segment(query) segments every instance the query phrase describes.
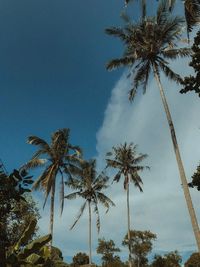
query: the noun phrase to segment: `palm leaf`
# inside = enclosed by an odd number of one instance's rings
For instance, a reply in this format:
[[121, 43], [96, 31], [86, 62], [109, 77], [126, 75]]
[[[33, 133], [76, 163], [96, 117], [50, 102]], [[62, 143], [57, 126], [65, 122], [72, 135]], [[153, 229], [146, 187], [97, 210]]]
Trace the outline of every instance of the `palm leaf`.
[[91, 203], [94, 205], [94, 213], [96, 213], [96, 217], [97, 217], [96, 221], [96, 225], [98, 233], [100, 232], [100, 217], [98, 207], [98, 201], [99, 200], [95, 199], [96, 200]]
[[27, 140], [28, 145], [29, 144], [36, 145], [40, 147], [41, 147], [42, 150], [49, 151], [51, 150], [47, 142], [44, 140], [36, 136], [29, 136]]
[[32, 169], [43, 166], [45, 163], [46, 165], [47, 160], [46, 159], [42, 159], [34, 158], [32, 159], [21, 168], [28, 169]]
[[60, 189], [60, 200], [61, 214], [62, 216], [64, 204], [64, 179], [62, 171], [60, 171], [61, 176]]
[[107, 213], [110, 207], [111, 206], [115, 206], [114, 202], [109, 198], [107, 196], [100, 192], [97, 193], [97, 198], [100, 203], [106, 208], [106, 213]]
[[121, 66], [133, 65], [135, 61], [134, 57], [122, 57], [124, 58], [114, 59], [112, 60], [106, 64], [106, 68], [109, 70], [112, 70], [117, 68]]
[[75, 221], [71, 227], [70, 226], [70, 230], [73, 229], [73, 228], [76, 224], [82, 215], [86, 206], [87, 202], [86, 200], [83, 205], [81, 207], [79, 211], [79, 213]]

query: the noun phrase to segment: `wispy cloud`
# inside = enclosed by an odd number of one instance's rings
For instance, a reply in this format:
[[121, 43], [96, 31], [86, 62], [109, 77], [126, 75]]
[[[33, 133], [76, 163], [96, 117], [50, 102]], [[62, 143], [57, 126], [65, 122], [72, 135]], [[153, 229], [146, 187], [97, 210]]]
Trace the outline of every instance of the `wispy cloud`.
[[[177, 249], [181, 251], [195, 250], [196, 246], [184, 198], [174, 153], [167, 123], [157, 87], [153, 79], [150, 81], [147, 93], [145, 95], [139, 94], [132, 105], [128, 101], [128, 91], [131, 87], [129, 82], [124, 74], [117, 83], [112, 92], [105, 114], [103, 123], [97, 135], [97, 144], [98, 158], [101, 165], [105, 157], [105, 153], [111, 150], [112, 146], [125, 142], [133, 142], [138, 145], [138, 152], [147, 153], [150, 157], [145, 161], [151, 168], [150, 172], [144, 172], [142, 175], [144, 183], [144, 192], [142, 195], [132, 187], [131, 211], [132, 215], [132, 228], [137, 229], [149, 229], [157, 234], [157, 240], [155, 243], [155, 250], [163, 250], [165, 251]], [[198, 115], [200, 111], [199, 98], [193, 94], [181, 95], [178, 87], [161, 76], [171, 111], [175, 126], [182, 157], [188, 179], [192, 174], [200, 159], [200, 150], [197, 148], [200, 140], [200, 124]], [[126, 226], [125, 201], [123, 189], [121, 184], [121, 191], [117, 190], [113, 184], [111, 195], [116, 197], [117, 208], [113, 210], [111, 216], [113, 224], [110, 229], [107, 229], [107, 233], [117, 232], [118, 234], [114, 236], [110, 234], [118, 242], [125, 232]], [[185, 75], [188, 70], [187, 61], [183, 61], [172, 65], [174, 70]], [[191, 190], [192, 196], [199, 220], [200, 222], [200, 211], [199, 204], [200, 195], [195, 190]]]

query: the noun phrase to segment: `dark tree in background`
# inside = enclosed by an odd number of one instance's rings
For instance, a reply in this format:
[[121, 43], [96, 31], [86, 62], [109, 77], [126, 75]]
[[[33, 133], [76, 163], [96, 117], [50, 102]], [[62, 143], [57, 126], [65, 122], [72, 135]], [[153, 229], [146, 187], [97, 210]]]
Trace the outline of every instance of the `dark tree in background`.
[[200, 31], [198, 31], [196, 36], [194, 39], [194, 43], [192, 47], [193, 54], [192, 55], [192, 59], [189, 65], [192, 67], [193, 67], [195, 74], [184, 78], [183, 84], [183, 88], [180, 91], [181, 94], [186, 93], [190, 91], [193, 91], [198, 94], [199, 98], [200, 96], [200, 46], [199, 48], [200, 42]]
[[192, 188], [196, 187], [199, 192], [200, 190], [200, 164], [197, 168], [196, 172], [193, 174], [192, 178], [192, 182], [188, 183], [189, 187], [193, 187]]
[[[133, 262], [133, 266], [142, 267], [148, 266], [148, 259], [147, 257], [148, 255], [151, 251], [153, 247], [152, 241], [153, 241], [156, 239], [156, 235], [153, 233], [149, 231], [141, 231], [131, 230], [130, 233], [130, 239], [131, 257]], [[128, 234], [127, 233], [121, 245], [128, 246], [129, 244]]]
[[165, 256], [155, 255], [155, 256], [153, 261], [151, 265], [151, 267], [181, 267], [181, 265], [180, 265], [182, 260], [180, 255], [179, 255], [177, 251], [176, 251], [163, 255]]
[[185, 264], [185, 267], [200, 267], [200, 253], [193, 253], [190, 257]]
[[119, 256], [113, 254], [117, 253], [115, 252], [120, 252], [120, 249], [117, 247], [116, 246], [113, 240], [110, 240], [106, 241], [103, 237], [102, 239], [98, 239], [98, 246], [96, 251], [98, 252], [96, 253], [103, 255], [101, 256], [102, 262], [102, 266], [109, 266], [109, 264], [113, 265], [113, 263], [118, 262], [120, 262], [120, 260]]
[[[10, 175], [6, 174], [2, 169], [0, 172], [0, 235], [0, 251], [1, 267], [5, 267], [5, 260], [6, 250], [16, 242], [19, 238], [32, 218], [38, 219], [39, 217], [38, 211], [34, 203], [31, 199], [26, 196], [26, 193], [30, 192], [29, 185], [33, 182], [31, 176], [27, 176], [27, 172], [23, 171], [14, 170]], [[34, 232], [33, 234], [30, 239], [34, 236]]]
[[73, 257], [73, 261], [72, 265], [75, 267], [77, 266], [77, 267], [81, 265], [88, 264], [89, 264], [89, 256], [85, 253], [80, 252], [78, 253]]

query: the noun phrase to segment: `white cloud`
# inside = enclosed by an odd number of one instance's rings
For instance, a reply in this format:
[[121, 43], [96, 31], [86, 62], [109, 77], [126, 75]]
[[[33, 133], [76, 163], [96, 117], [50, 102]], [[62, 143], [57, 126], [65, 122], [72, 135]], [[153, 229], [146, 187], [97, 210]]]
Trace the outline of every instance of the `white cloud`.
[[[178, 249], [179, 251], [196, 250], [196, 246], [184, 198], [178, 171], [167, 122], [156, 83], [152, 80], [149, 84], [148, 89], [145, 95], [138, 94], [133, 104], [129, 104], [127, 95], [130, 88], [129, 82], [124, 74], [114, 87], [105, 114], [103, 123], [97, 135], [97, 151], [101, 168], [106, 152], [110, 151], [113, 145], [117, 145], [124, 142], [133, 142], [138, 145], [138, 152], [147, 153], [150, 157], [144, 162], [152, 168], [149, 172], [145, 171], [142, 175], [144, 183], [144, 193], [140, 194], [136, 189], [132, 187], [131, 207], [132, 219], [132, 228], [139, 229], [148, 229], [156, 233], [158, 238], [155, 244], [155, 250], [163, 250], [165, 251]], [[199, 99], [197, 95], [190, 93], [182, 96], [179, 92], [180, 89], [173, 83], [168, 81], [161, 76], [174, 122], [178, 141], [188, 180], [194, 171], [200, 160], [200, 150], [198, 145], [200, 140], [200, 123], [199, 119], [200, 109]], [[121, 185], [121, 191], [112, 186], [110, 193], [116, 200], [117, 208], [112, 210], [109, 217], [112, 221], [112, 225], [109, 225], [107, 218], [105, 221], [107, 238], [112, 238], [119, 243], [126, 230], [126, 223], [125, 194]], [[187, 61], [183, 61], [172, 65], [174, 70], [185, 75], [188, 70]], [[200, 222], [200, 208], [199, 206], [200, 194], [194, 190], [191, 190], [192, 196], [198, 217]], [[117, 232], [114, 236], [113, 232]]]

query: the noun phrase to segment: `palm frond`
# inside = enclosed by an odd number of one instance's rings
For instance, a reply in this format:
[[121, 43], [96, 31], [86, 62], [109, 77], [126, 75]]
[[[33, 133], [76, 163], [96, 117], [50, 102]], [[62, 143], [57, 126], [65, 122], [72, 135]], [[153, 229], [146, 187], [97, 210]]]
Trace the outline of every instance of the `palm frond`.
[[163, 71], [166, 76], [171, 80], [175, 81], [176, 83], [180, 84], [184, 81], [183, 80], [180, 75], [179, 75], [171, 70], [164, 62], [163, 64], [163, 60], [162, 62], [160, 59], [158, 63], [160, 67]]
[[70, 226], [70, 230], [72, 230], [82, 215], [85, 209], [87, 202], [86, 200], [83, 205], [81, 207], [79, 211], [79, 213], [75, 221], [71, 227]]
[[[108, 28], [105, 30], [106, 34], [111, 35], [117, 37], [119, 37], [122, 41], [126, 41], [127, 37], [123, 29], [115, 27], [112, 27]], [[121, 16], [124, 18], [125, 18], [125, 15], [123, 15], [123, 12]]]
[[23, 168], [27, 170], [28, 169], [32, 169], [43, 166], [46, 164], [47, 160], [45, 159], [34, 158], [32, 159], [23, 166]]
[[139, 154], [138, 156], [133, 159], [132, 163], [135, 165], [136, 165], [141, 162], [149, 156], [146, 154]]
[[76, 192], [71, 193], [63, 197], [69, 200], [75, 199], [80, 196], [80, 191], [76, 191]]
[[32, 190], [37, 190], [42, 188], [42, 183], [45, 178], [46, 180], [47, 174], [48, 176], [49, 168], [52, 166], [48, 166], [44, 171], [38, 178], [34, 183], [32, 187]]
[[134, 57], [122, 57], [124, 58], [114, 59], [112, 60], [106, 64], [106, 68], [109, 70], [112, 70], [122, 66], [133, 65], [135, 61]]
[[128, 97], [130, 102], [133, 102], [137, 92], [137, 89], [136, 88], [132, 88], [129, 92]]
[[107, 213], [110, 207], [111, 206], [115, 206], [115, 203], [109, 198], [104, 194], [100, 192], [97, 192], [97, 198], [100, 203], [106, 208], [106, 213]]
[[115, 182], [119, 182], [122, 174], [122, 173], [121, 169], [114, 177], [113, 179], [113, 183], [115, 180]]
[[164, 49], [162, 52], [162, 54], [164, 58], [173, 59], [177, 59], [178, 57], [182, 58], [186, 57], [191, 56], [192, 52], [193, 51], [189, 48], [181, 48], [177, 49]]
[[51, 150], [47, 142], [44, 140], [36, 136], [29, 136], [27, 140], [28, 145], [29, 144], [36, 145], [40, 147], [42, 148], [40, 149], [47, 151], [47, 152]]
[[60, 206], [61, 216], [63, 212], [64, 202], [64, 179], [62, 171], [60, 171], [61, 176], [60, 189]]
[[191, 32], [193, 27], [199, 23], [200, 21], [200, 1], [198, 0], [186, 0], [184, 1], [185, 15], [187, 26], [187, 30], [189, 36], [189, 32]]
[[100, 232], [100, 218], [98, 206], [98, 201], [97, 199], [91, 203], [94, 205], [94, 213], [96, 213], [96, 217], [97, 217], [96, 221], [96, 225], [98, 233]]
[[48, 199], [49, 194], [52, 189], [52, 186], [56, 178], [56, 177], [58, 170], [56, 165], [52, 164], [50, 167], [46, 176], [41, 182], [41, 184], [45, 192], [45, 198], [43, 206], [43, 208], [45, 207], [47, 199]]
[[107, 166], [115, 168], [120, 168], [121, 164], [122, 163], [116, 160], [108, 159], [106, 159], [107, 165]]
[[135, 187], [139, 188], [140, 192], [144, 192], [143, 191], [141, 184], [143, 184], [141, 177], [137, 174], [139, 173], [134, 172], [136, 173], [131, 174], [130, 177], [131, 177], [130, 181], [134, 183]]

